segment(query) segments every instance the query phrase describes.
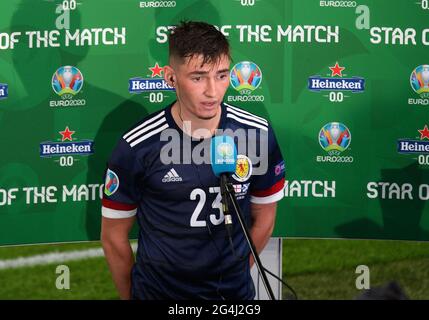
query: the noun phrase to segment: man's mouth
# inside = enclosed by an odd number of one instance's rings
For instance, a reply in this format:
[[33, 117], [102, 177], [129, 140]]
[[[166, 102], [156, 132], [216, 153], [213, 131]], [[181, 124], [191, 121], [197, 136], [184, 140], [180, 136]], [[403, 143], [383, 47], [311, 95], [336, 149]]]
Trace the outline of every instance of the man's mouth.
[[216, 105], [216, 101], [211, 101], [213, 102], [204, 102], [200, 103], [205, 107], [209, 107], [208, 108], [212, 107]]

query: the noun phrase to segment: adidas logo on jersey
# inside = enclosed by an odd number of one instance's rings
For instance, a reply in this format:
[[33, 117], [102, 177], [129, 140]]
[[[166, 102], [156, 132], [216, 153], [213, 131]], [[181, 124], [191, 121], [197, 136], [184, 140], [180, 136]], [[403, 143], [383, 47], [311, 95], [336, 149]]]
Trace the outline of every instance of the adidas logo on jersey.
[[166, 183], [171, 182], [181, 182], [182, 180], [182, 179], [173, 168], [163, 177], [162, 182]]

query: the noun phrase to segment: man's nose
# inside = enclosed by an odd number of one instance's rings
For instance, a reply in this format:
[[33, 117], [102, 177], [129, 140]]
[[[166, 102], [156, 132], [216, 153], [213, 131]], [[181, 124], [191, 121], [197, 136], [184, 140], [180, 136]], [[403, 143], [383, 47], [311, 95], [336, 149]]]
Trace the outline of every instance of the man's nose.
[[215, 97], [216, 95], [216, 91], [215, 80], [213, 79], [208, 78], [206, 84], [205, 92], [206, 96], [211, 97]]

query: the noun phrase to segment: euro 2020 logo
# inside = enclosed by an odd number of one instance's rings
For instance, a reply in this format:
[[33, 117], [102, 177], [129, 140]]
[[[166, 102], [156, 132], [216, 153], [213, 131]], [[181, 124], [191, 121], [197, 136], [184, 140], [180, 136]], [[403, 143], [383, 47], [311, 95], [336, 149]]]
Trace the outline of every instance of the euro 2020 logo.
[[223, 158], [223, 159], [227, 157], [231, 157], [233, 154], [233, 149], [231, 145], [227, 143], [223, 143], [219, 144], [217, 149], [219, 156]]
[[105, 185], [104, 192], [107, 196], [110, 196], [114, 194], [117, 190], [119, 186], [119, 179], [115, 172], [109, 169], [108, 169], [106, 173], [105, 181]]
[[230, 75], [230, 82], [234, 89], [240, 92], [240, 94], [244, 94], [249, 95], [253, 91], [258, 88], [262, 80], [262, 73], [259, 67], [255, 63], [248, 61], [243, 61], [236, 64], [232, 69]]
[[79, 69], [73, 66], [63, 66], [58, 69], [54, 74], [52, 78], [52, 85], [54, 92], [64, 99], [70, 98], [78, 93], [82, 89], [83, 83], [83, 76]]
[[410, 83], [412, 88], [416, 93], [420, 95], [421, 98], [428, 98], [429, 96], [429, 65], [421, 65], [417, 67], [416, 67], [411, 74], [410, 79]]
[[349, 147], [351, 140], [351, 135], [349, 130], [344, 124], [337, 122], [332, 122], [327, 124], [320, 130], [319, 137], [319, 142], [322, 148], [331, 155], [337, 155], [344, 151]]

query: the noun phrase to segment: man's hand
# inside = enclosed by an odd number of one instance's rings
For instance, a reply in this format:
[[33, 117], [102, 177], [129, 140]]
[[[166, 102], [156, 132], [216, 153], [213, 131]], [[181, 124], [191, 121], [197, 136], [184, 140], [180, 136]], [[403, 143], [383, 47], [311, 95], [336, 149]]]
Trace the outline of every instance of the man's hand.
[[135, 215], [134, 217], [119, 219], [114, 219], [102, 217], [101, 240], [104, 251], [112, 276], [113, 280], [118, 291], [121, 299], [126, 300], [131, 298], [131, 272], [134, 262], [134, 258], [128, 237], [130, 231], [135, 221]]

